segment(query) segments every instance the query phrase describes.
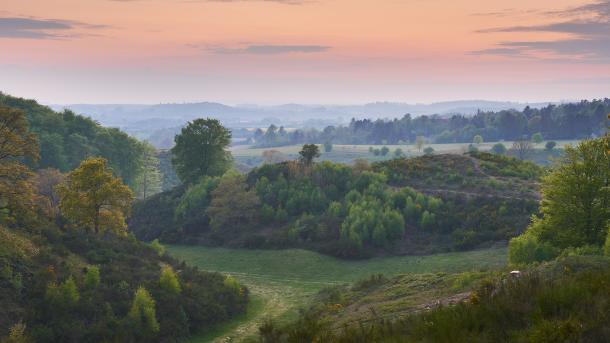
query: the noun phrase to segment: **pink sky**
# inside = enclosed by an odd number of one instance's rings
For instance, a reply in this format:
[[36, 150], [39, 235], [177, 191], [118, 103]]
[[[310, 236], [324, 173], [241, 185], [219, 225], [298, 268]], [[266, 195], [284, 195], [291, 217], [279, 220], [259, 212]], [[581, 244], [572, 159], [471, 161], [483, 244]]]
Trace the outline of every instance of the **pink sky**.
[[553, 101], [610, 96], [610, 1], [597, 2], [566, 0], [510, 1], [476, 0], [178, 0], [3, 0], [0, 17], [0, 91], [53, 103], [149, 103], [195, 101], [216, 101], [228, 103], [360, 103], [375, 101], [427, 102], [462, 99], [533, 101]]

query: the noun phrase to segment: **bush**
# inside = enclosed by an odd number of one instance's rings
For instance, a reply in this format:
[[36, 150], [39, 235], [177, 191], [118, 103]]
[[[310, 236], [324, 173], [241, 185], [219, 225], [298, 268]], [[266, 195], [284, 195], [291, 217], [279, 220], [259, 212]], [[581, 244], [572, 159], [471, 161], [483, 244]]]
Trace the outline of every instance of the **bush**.
[[545, 145], [545, 149], [548, 151], [552, 151], [555, 147], [557, 143], [554, 141], [548, 141]]
[[510, 240], [509, 247], [509, 263], [516, 265], [520, 265], [550, 260], [556, 258], [559, 254], [559, 249], [546, 242], [540, 242], [532, 233], [526, 233]]
[[434, 153], [434, 149], [431, 147], [426, 147], [423, 151], [425, 155], [432, 155]]
[[498, 155], [505, 155], [507, 150], [504, 144], [500, 143], [496, 143], [491, 149], [491, 152]]

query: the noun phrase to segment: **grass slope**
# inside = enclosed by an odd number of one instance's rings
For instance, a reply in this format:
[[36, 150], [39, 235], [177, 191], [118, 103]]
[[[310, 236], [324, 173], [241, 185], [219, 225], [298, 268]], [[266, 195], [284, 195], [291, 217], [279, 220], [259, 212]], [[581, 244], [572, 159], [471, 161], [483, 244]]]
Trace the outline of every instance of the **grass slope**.
[[498, 248], [458, 253], [450, 253], [425, 256], [406, 256], [377, 258], [355, 261], [342, 260], [312, 252], [298, 249], [278, 250], [246, 250], [192, 246], [168, 246], [168, 251], [176, 258], [205, 270], [216, 271], [232, 275], [248, 287], [254, 300], [254, 305], [245, 316], [215, 330], [213, 334], [194, 338], [189, 342], [221, 342], [229, 339], [233, 341], [255, 340], [259, 325], [267, 318], [276, 318], [285, 323], [296, 318], [298, 308], [308, 304], [312, 296], [324, 288], [353, 282], [379, 273], [389, 276], [404, 274], [437, 273], [455, 273], [476, 270], [489, 270], [501, 268], [505, 265], [507, 248]]

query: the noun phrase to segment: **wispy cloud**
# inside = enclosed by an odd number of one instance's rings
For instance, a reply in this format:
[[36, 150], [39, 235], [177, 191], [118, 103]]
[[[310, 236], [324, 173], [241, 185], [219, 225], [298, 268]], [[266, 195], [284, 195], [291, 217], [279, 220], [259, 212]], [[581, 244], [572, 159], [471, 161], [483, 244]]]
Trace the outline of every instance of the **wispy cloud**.
[[477, 33], [526, 33], [543, 32], [563, 34], [568, 34], [570, 38], [542, 41], [507, 41], [499, 42], [496, 47], [471, 52], [472, 54], [485, 55], [496, 55], [508, 57], [522, 57], [526, 56], [533, 57], [539, 53], [555, 55], [550, 60], [558, 60], [580, 62], [586, 61], [595, 62], [610, 62], [610, 1], [603, 1], [557, 11], [549, 11], [544, 14], [561, 20], [554, 23], [541, 25], [525, 25], [480, 29]]
[[328, 46], [318, 45], [279, 45], [257, 44], [253, 44], [249, 45], [236, 47], [229, 47], [222, 45], [205, 45], [201, 47], [207, 52], [217, 54], [241, 54], [264, 55], [292, 54], [297, 53], [322, 53], [332, 48]]
[[68, 39], [83, 36], [83, 32], [76, 32], [83, 29], [86, 30], [107, 28], [109, 26], [89, 24], [76, 21], [53, 19], [42, 19], [26, 17], [0, 17], [0, 38], [42, 39]]

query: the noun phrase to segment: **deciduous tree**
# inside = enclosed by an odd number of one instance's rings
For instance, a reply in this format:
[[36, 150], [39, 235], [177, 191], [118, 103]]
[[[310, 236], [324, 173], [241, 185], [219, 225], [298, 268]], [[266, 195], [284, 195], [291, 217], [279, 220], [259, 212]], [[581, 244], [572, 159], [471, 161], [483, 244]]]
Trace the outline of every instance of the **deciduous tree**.
[[118, 178], [114, 176], [105, 159], [101, 158], [90, 158], [83, 161], [80, 166], [68, 174], [66, 181], [57, 188], [60, 198], [60, 208], [63, 215], [76, 225], [97, 233], [103, 230], [109, 230], [117, 232], [121, 232], [126, 228], [125, 217], [129, 214], [134, 197], [132, 191]]
[[260, 200], [254, 189], [248, 190], [245, 181], [244, 176], [236, 172], [228, 171], [222, 178], [216, 189], [212, 193], [212, 201], [207, 211], [212, 229], [217, 231], [224, 230], [232, 230], [248, 228], [252, 223], [254, 218], [258, 215], [260, 206]]
[[203, 176], [217, 176], [221, 175], [229, 168], [231, 160], [231, 154], [226, 150], [230, 143], [231, 139], [231, 132], [226, 128], [216, 119], [198, 119], [188, 123], [175, 138], [175, 145], [172, 149], [173, 159], [172, 161], [178, 175], [183, 182], [190, 183], [195, 183]]
[[319, 148], [317, 145], [313, 144], [306, 144], [304, 145], [303, 145], [302, 149], [299, 153], [300, 157], [300, 160], [306, 165], [311, 165], [314, 159], [320, 156]]

